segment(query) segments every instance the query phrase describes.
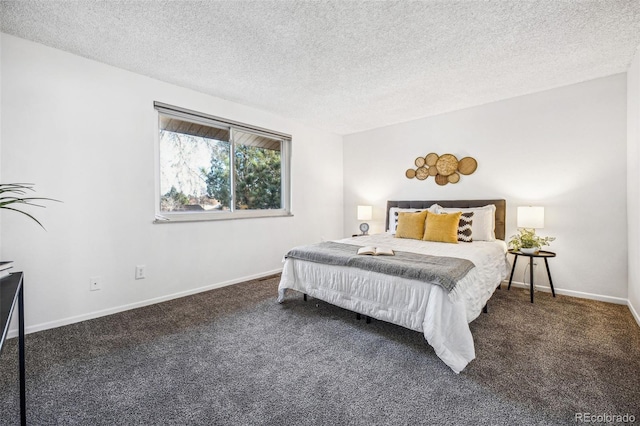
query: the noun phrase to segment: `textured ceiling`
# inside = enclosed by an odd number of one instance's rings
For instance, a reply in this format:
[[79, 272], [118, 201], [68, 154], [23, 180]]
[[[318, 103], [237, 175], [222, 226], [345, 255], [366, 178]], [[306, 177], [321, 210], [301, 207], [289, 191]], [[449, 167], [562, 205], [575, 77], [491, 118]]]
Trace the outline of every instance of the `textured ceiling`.
[[276, 113], [339, 134], [346, 134], [584, 81], [626, 71], [640, 40], [640, 1], [526, 0], [508, 1], [152, 1], [1, 1], [1, 31], [164, 81]]

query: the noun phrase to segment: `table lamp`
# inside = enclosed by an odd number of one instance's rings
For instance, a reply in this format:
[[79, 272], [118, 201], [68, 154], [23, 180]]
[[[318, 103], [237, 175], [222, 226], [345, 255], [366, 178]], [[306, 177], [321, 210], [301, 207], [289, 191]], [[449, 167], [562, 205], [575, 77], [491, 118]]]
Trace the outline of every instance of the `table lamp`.
[[534, 206], [522, 206], [517, 208], [517, 227], [522, 228], [535, 230], [544, 228], [544, 207]]
[[[524, 206], [517, 208], [517, 228], [523, 228], [520, 233], [520, 238], [522, 239], [526, 238], [530, 242], [540, 240], [535, 234], [535, 230], [538, 229], [544, 228], [544, 207]], [[539, 252], [539, 244], [537, 244], [533, 247], [521, 247], [520, 250], [522, 253], [533, 254]]]
[[[360, 205], [357, 208], [357, 219], [360, 221], [367, 221], [372, 219], [372, 206]], [[369, 225], [366, 223], [361, 223], [359, 228], [362, 233], [361, 235], [366, 235], [369, 229]]]

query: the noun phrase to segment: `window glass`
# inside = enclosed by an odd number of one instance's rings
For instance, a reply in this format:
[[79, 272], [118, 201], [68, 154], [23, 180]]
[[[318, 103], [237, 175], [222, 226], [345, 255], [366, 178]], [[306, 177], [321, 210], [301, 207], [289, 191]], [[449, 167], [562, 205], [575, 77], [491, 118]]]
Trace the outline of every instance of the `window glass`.
[[224, 219], [238, 217], [258, 217], [290, 214], [290, 162], [289, 158], [291, 138], [278, 133], [162, 104], [156, 102], [155, 107], [159, 112], [159, 184], [157, 221]]
[[282, 209], [281, 141], [241, 131], [234, 131], [233, 136], [235, 144], [235, 209]]
[[[228, 209], [231, 184], [229, 170], [229, 154], [230, 150], [229, 131], [201, 125], [180, 120], [161, 116], [160, 141], [160, 212], [187, 211], [211, 211]], [[224, 189], [215, 192], [227, 199], [217, 199], [211, 196], [207, 177], [212, 175], [212, 168], [216, 169], [219, 179], [218, 186]]]

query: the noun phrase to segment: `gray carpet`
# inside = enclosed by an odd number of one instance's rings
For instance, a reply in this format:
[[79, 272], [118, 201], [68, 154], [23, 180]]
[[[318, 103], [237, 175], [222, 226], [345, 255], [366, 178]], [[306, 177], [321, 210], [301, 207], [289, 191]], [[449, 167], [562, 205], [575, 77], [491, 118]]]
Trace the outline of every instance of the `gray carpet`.
[[[478, 357], [458, 376], [438, 359], [421, 334], [376, 320], [369, 324], [355, 319], [355, 314], [314, 299], [304, 302], [299, 294], [291, 292], [283, 305], [275, 304], [278, 277], [244, 283], [106, 317], [27, 335], [28, 423], [34, 425], [75, 425], [185, 424], [204, 425], [343, 425], [464, 424], [473, 425], [574, 424], [574, 413], [633, 414], [639, 422], [640, 330], [626, 307], [537, 292], [535, 305], [530, 304], [525, 289], [497, 290], [486, 313], [471, 324]], [[0, 356], [0, 425], [18, 424], [17, 341], [11, 338]]]

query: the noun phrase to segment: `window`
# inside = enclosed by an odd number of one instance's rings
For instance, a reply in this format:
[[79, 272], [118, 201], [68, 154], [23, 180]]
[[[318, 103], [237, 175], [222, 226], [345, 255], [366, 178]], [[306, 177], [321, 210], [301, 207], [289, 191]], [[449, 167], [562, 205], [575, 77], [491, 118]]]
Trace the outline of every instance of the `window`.
[[158, 136], [159, 168], [157, 211], [158, 221], [205, 220], [290, 215], [290, 136], [240, 123], [156, 102], [154, 106], [158, 113], [159, 132]]

